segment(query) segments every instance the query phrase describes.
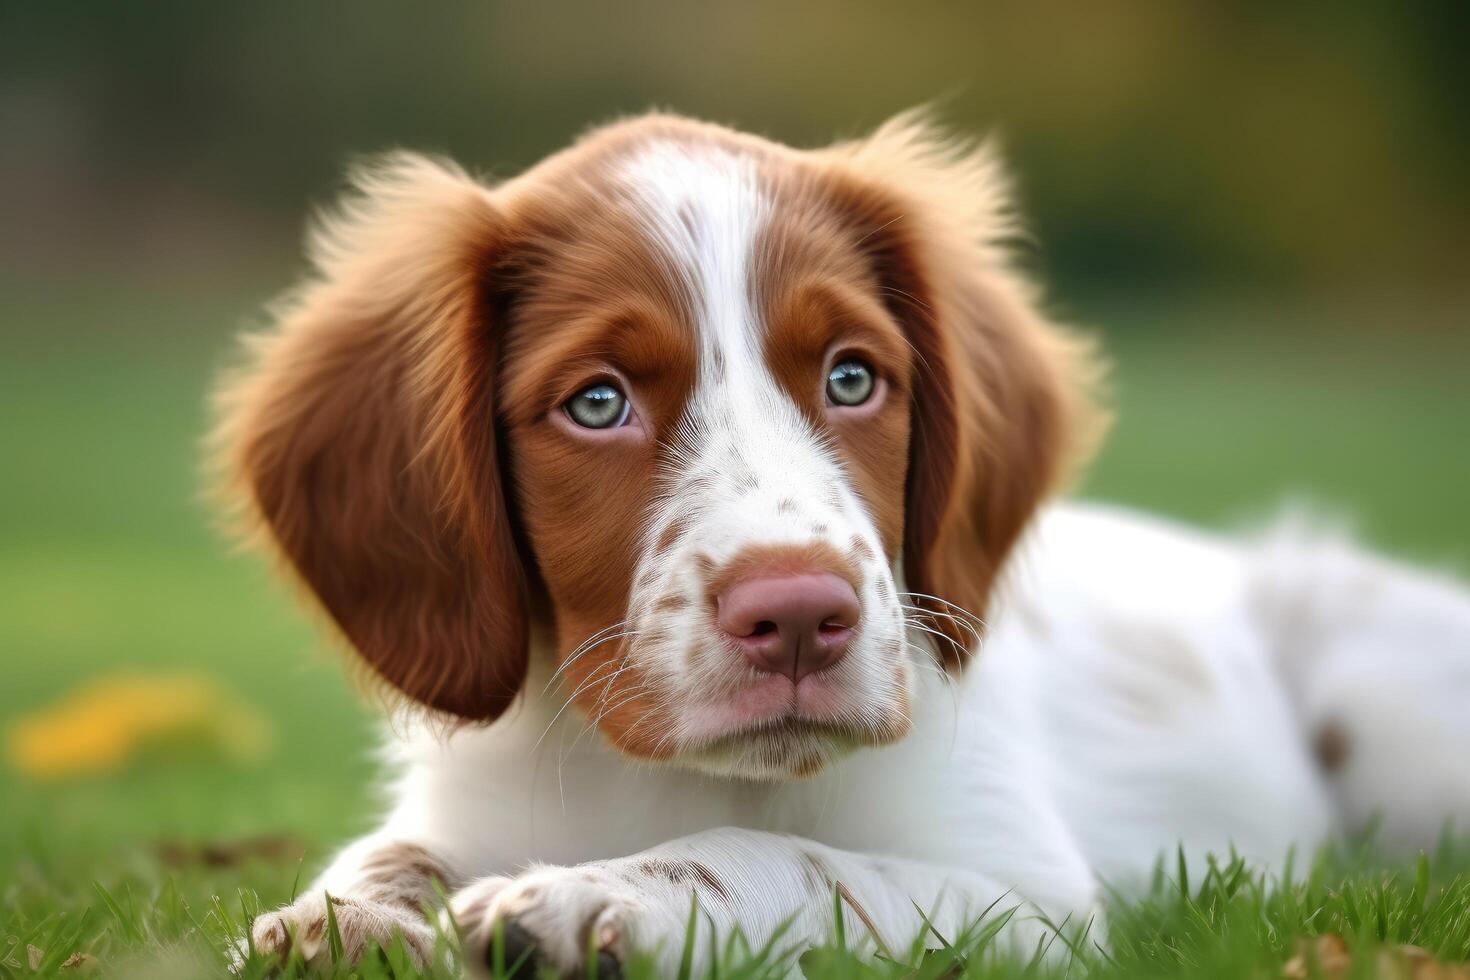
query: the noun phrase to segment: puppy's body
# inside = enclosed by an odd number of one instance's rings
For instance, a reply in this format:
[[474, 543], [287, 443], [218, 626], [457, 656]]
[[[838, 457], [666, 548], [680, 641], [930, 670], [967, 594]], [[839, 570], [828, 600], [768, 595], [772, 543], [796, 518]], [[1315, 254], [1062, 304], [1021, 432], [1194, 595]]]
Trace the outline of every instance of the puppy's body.
[[1041, 504], [1089, 431], [1087, 354], [1038, 314], [995, 243], [1009, 229], [993, 160], [953, 151], [907, 120], [864, 142], [808, 154], [678, 119], [616, 125], [495, 190], [418, 160], [397, 164], [320, 247], [322, 277], [285, 316], [227, 400], [223, 441], [266, 529], [377, 675], [432, 709], [489, 725], [449, 729], [410, 710], [394, 724], [395, 802], [382, 828], [346, 850], [298, 905], [256, 921], [256, 947], [322, 946], [326, 891], [350, 946], [400, 930], [421, 953], [431, 940], [418, 908], [445, 881], [474, 968], [499, 923], [556, 969], [575, 970], [589, 946], [614, 959], [640, 947], [677, 959], [692, 894], [705, 911], [702, 928], [742, 928], [758, 943], [794, 914], [793, 940], [824, 937], [839, 885], [863, 925], [898, 946], [920, 931], [916, 903], [952, 932], [988, 908], [1020, 907], [1007, 932], [1028, 944], [1052, 922], [1091, 920], [1102, 885], [1133, 886], [1176, 844], [1194, 861], [1233, 849], [1265, 868], [1381, 812], [1390, 842], [1418, 846], [1470, 808], [1470, 724], [1456, 708], [1470, 690], [1470, 601], [1459, 588], [1325, 541], [1232, 542], [1107, 508]]

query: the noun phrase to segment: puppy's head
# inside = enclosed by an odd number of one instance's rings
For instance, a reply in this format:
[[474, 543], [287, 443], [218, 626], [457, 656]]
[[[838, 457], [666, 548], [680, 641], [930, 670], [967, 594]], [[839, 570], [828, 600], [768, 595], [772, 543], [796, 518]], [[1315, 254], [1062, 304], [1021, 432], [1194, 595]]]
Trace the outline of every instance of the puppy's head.
[[808, 153], [683, 119], [649, 117], [608, 127], [519, 177], [491, 188], [442, 163], [400, 155], [359, 176], [357, 195], [312, 240], [317, 275], [252, 347], [251, 363], [223, 389], [219, 443], [252, 511], [352, 645], [381, 679], [430, 709], [465, 720], [491, 721], [518, 696], [534, 646], [587, 717], [623, 752], [756, 778], [808, 773], [849, 747], [893, 741], [907, 732], [916, 670], [959, 670], [974, 647], [995, 574], [1036, 506], [1062, 475], [1088, 419], [1086, 355], [1039, 316], [998, 246], [1011, 230], [1001, 177], [988, 154], [946, 145], [914, 117], [900, 117], [866, 140]]

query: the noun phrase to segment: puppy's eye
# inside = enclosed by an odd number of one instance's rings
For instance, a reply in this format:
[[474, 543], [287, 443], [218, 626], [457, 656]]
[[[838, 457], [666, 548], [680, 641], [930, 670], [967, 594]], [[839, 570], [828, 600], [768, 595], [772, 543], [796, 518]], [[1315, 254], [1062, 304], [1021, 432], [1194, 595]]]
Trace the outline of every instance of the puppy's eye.
[[604, 429], [620, 426], [626, 422], [630, 413], [630, 405], [625, 395], [616, 387], [607, 383], [599, 383], [583, 389], [572, 396], [565, 405], [565, 410], [570, 418], [580, 426], [591, 429]]
[[849, 358], [841, 361], [834, 366], [829, 373], [826, 385], [827, 396], [832, 404], [840, 406], [857, 406], [867, 401], [875, 388], [875, 378], [871, 367], [861, 359]]

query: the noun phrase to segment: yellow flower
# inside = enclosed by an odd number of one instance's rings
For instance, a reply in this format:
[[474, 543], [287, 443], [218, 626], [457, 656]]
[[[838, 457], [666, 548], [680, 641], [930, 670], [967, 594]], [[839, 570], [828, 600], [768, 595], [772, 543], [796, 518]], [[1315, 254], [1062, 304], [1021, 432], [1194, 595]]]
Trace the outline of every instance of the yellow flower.
[[184, 674], [110, 676], [88, 682], [53, 703], [12, 723], [7, 734], [7, 753], [13, 767], [33, 777], [52, 777], [116, 770], [143, 750], [157, 744], [206, 745], [235, 761], [248, 762], [263, 758], [272, 743], [268, 723], [259, 713], [239, 702], [208, 677]]

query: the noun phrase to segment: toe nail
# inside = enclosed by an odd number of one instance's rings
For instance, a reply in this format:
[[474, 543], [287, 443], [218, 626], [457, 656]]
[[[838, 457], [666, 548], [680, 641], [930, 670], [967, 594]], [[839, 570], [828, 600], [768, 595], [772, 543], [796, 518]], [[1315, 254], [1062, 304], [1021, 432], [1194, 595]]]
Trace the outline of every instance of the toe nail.
[[610, 951], [603, 950], [597, 953], [596, 962], [597, 980], [622, 980], [622, 974], [620, 962]]
[[[502, 961], [507, 971], [505, 975], [512, 980], [529, 980], [536, 975], [538, 967], [535, 940], [531, 933], [511, 919], [503, 923], [499, 929], [503, 938]], [[496, 961], [496, 951], [493, 942], [487, 953], [487, 964], [494, 970]]]

